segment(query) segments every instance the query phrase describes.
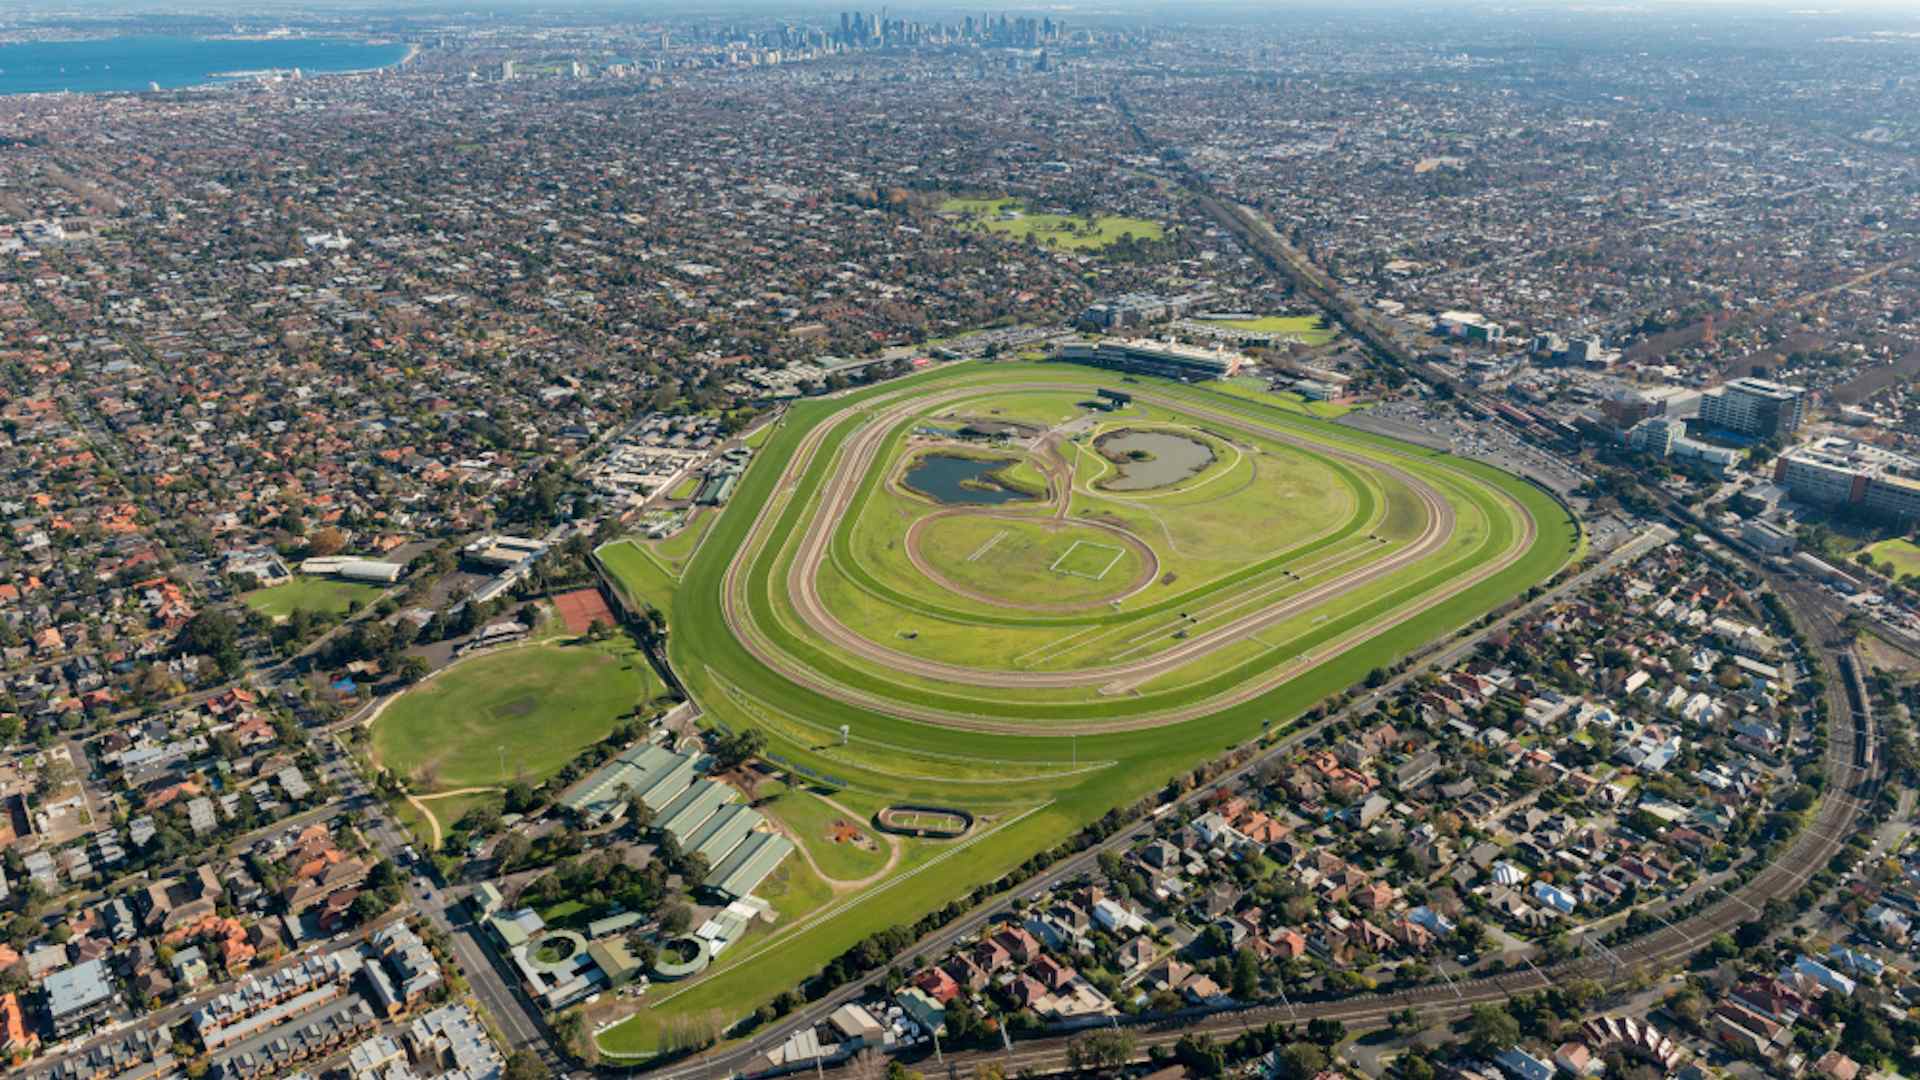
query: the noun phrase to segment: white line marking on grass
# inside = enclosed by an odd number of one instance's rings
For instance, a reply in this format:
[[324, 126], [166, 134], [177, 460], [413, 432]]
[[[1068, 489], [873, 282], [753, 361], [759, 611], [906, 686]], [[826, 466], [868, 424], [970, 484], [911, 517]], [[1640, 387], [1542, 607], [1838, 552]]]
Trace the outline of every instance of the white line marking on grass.
[[976, 549], [967, 559], [968, 563], [976, 562], [985, 555], [1003, 539], [1010, 534], [1007, 530], [1000, 530]]
[[1104, 629], [1102, 624], [1095, 623], [1037, 647], [1012, 659], [1015, 667], [1027, 666], [1029, 661], [1042, 662], [1053, 652], [1087, 635]]
[[[1082, 540], [1077, 540], [1048, 568], [1053, 572], [1086, 578], [1095, 581], [1102, 580], [1106, 575], [1125, 555], [1125, 549], [1119, 547]], [[1063, 569], [1062, 564], [1066, 562], [1082, 547], [1113, 552], [1113, 556], [1097, 574], [1071, 569]]]

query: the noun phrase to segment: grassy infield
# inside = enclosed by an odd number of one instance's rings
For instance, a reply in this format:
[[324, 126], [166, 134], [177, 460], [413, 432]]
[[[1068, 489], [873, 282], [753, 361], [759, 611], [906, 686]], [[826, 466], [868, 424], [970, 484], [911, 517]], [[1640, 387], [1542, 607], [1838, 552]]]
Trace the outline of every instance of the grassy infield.
[[[996, 714], [1034, 719], [1032, 736], [982, 736], [863, 711], [788, 682], [761, 666], [731, 635], [721, 609], [722, 580], [800, 439], [816, 424], [848, 415], [862, 399], [916, 384], [932, 388], [968, 381], [1079, 381], [1115, 384], [1111, 376], [1056, 366], [941, 368], [841, 400], [800, 403], [766, 446], [726, 513], [679, 582], [617, 546], [602, 553], [629, 590], [681, 612], [672, 629], [670, 659], [708, 713], [732, 725], [759, 724], [776, 752], [846, 780], [839, 800], [866, 813], [897, 797], [962, 805], [981, 815], [974, 837], [956, 844], [917, 843], [887, 881], [799, 918], [806, 908], [776, 901], [788, 919], [770, 933], [778, 947], [740, 946], [698, 982], [655, 992], [646, 1011], [600, 1037], [603, 1050], [626, 1061], [646, 1057], [665, 1015], [741, 1015], [817, 970], [824, 961], [881, 927], [912, 920], [1006, 871], [1114, 807], [1141, 798], [1174, 776], [1301, 713], [1309, 705], [1545, 578], [1575, 554], [1578, 532], [1563, 510], [1541, 491], [1493, 469], [1304, 418], [1313, 411], [1235, 387], [1199, 389], [1156, 383], [1156, 391], [1295, 428], [1322, 441], [1389, 453], [1438, 484], [1463, 508], [1463, 524], [1482, 519], [1481, 535], [1359, 597], [1341, 601], [1338, 614], [1292, 646], [1301, 649], [1451, 579], [1481, 542], [1498, 551], [1512, 527], [1483, 489], [1499, 487], [1520, 502], [1540, 525], [1540, 539], [1514, 566], [1429, 610], [1379, 631], [1331, 661], [1317, 665], [1255, 701], [1182, 724], [1078, 739], [1046, 735], [1047, 720], [1070, 716], [1113, 717], [1203, 697], [1270, 667], [1274, 659], [1225, 654], [1219, 675], [1148, 690], [1146, 696], [1061, 704], [1037, 700], [999, 703]], [[778, 559], [761, 557], [752, 569], [749, 592], [758, 621], [793, 655], [816, 657], [767, 599]], [[947, 707], [973, 703], [875, 676], [824, 656], [820, 669], [846, 684]], [[783, 537], [799, 520], [844, 432], [829, 434], [774, 535]], [[855, 728], [851, 746], [832, 746], [831, 730], [844, 721]], [[819, 898], [818, 889], [801, 880], [795, 890]]]

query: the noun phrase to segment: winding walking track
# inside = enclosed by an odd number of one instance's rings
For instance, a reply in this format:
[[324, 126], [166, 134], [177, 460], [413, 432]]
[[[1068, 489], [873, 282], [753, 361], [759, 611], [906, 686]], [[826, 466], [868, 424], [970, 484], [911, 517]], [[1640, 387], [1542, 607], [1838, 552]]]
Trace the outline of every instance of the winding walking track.
[[[1136, 392], [1136, 400], [1388, 475], [1412, 491], [1425, 515], [1424, 529], [1407, 546], [1134, 662], [1062, 671], [1025, 671], [970, 667], [914, 656], [883, 645], [848, 628], [831, 614], [818, 591], [818, 573], [832, 556], [833, 536], [855, 508], [863, 484], [900, 425], [930, 408], [989, 393], [1079, 392], [1084, 383], [1031, 382], [962, 385], [931, 393], [905, 390], [883, 396], [809, 431], [789, 461], [774, 497], [762, 506], [739, 557], [727, 570], [723, 593], [724, 615], [734, 636], [765, 666], [817, 692], [875, 711], [952, 728], [1002, 734], [1036, 734], [1032, 724], [917, 704], [838, 683], [782, 649], [755, 620], [747, 590], [753, 565], [764, 556], [780, 560], [790, 545], [794, 550], [785, 582], [787, 599], [809, 633], [849, 654], [893, 672], [972, 687], [1015, 689], [1097, 688], [1118, 695], [1427, 559], [1444, 549], [1455, 533], [1455, 508], [1430, 482], [1395, 463], [1398, 452], [1384, 448], [1368, 455], [1306, 437], [1287, 427], [1148, 390]], [[1252, 699], [1377, 632], [1380, 625], [1411, 618], [1510, 566], [1531, 547], [1538, 529], [1531, 516], [1501, 492], [1520, 524], [1509, 544], [1489, 559], [1473, 553], [1462, 573], [1323, 645], [1281, 662], [1220, 694], [1187, 704], [1112, 719], [1047, 723], [1046, 734], [1086, 734], [1154, 727], [1204, 716]], [[832, 432], [857, 418], [859, 423], [829, 463], [831, 471], [812, 503], [806, 526], [789, 535], [774, 536], [780, 518]]]

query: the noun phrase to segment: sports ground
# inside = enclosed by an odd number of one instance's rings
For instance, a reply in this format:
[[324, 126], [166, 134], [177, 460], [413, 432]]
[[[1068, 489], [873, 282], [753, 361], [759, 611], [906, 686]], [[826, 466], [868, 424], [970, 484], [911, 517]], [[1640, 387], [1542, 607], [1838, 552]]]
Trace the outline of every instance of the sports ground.
[[1325, 319], [1317, 316], [1264, 316], [1248, 319], [1219, 320], [1219, 325], [1252, 332], [1269, 334], [1310, 346], [1325, 345], [1337, 336], [1337, 331], [1328, 325]]
[[242, 596], [242, 601], [249, 607], [271, 618], [279, 619], [288, 617], [295, 610], [338, 615], [347, 613], [354, 602], [371, 603], [383, 594], [384, 589], [375, 585], [307, 575], [299, 575], [279, 585], [251, 591]]
[[1108, 247], [1127, 235], [1141, 241], [1157, 241], [1164, 238], [1165, 230], [1159, 223], [1144, 219], [1104, 215], [1082, 219], [1066, 215], [1029, 211], [1021, 200], [1009, 198], [988, 199], [970, 198], [950, 198], [941, 203], [939, 212], [960, 220], [973, 228], [1007, 236], [1017, 240], [1032, 240], [1040, 244], [1075, 250], [1098, 250]]
[[[1577, 553], [1578, 527], [1541, 489], [1488, 467], [1327, 423], [1283, 403], [1268, 404], [1228, 391], [1052, 364], [956, 364], [845, 396], [797, 404], [764, 446], [729, 506], [677, 580], [626, 544], [601, 549], [601, 562], [631, 597], [671, 590], [669, 661], [711, 722], [763, 730], [771, 756], [824, 778], [839, 803], [870, 814], [895, 803], [952, 807], [971, 813], [975, 825], [958, 840], [907, 840], [891, 871], [812, 910], [786, 912], [761, 941], [729, 953], [704, 976], [649, 998], [637, 1018], [600, 1036], [602, 1050], [624, 1061], [646, 1057], [662, 1018], [713, 1010], [744, 1014], [875, 930], [916, 919], [1225, 750], [1286, 725], [1313, 704], [1548, 578]], [[1001, 456], [1033, 493], [987, 503], [929, 496], [905, 478], [947, 448], [957, 420], [1018, 423], [1021, 436], [958, 449]], [[1113, 455], [1098, 446], [1115, 433], [1151, 434], [1199, 465], [1174, 470], [1174, 455]], [[1134, 403], [1113, 414], [1086, 405], [1098, 388], [1126, 389]]]
[[404, 780], [415, 794], [503, 786], [520, 779], [536, 785], [560, 769], [588, 745], [606, 736], [621, 716], [658, 695], [663, 687], [643, 656], [623, 634], [597, 643], [554, 641], [478, 654], [460, 661], [390, 702], [372, 725], [372, 748], [376, 762]]

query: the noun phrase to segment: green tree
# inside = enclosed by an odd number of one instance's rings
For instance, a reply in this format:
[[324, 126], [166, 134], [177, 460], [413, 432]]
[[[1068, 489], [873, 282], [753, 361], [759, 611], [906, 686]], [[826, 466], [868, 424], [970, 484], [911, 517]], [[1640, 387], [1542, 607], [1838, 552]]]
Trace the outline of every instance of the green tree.
[[1260, 984], [1260, 968], [1258, 959], [1250, 949], [1242, 948], [1234, 956], [1231, 991], [1234, 998], [1243, 1002], [1251, 1002], [1259, 996]]
[[1520, 1026], [1515, 1018], [1502, 1006], [1488, 1004], [1473, 1007], [1469, 1029], [1469, 1044], [1475, 1051], [1484, 1055], [1494, 1053], [1516, 1044], [1521, 1036]]
[[1287, 1080], [1310, 1080], [1326, 1068], [1328, 1061], [1326, 1052], [1313, 1042], [1296, 1042], [1288, 1045], [1280, 1053], [1282, 1067]]
[[765, 746], [765, 735], [757, 729], [748, 728], [722, 737], [717, 744], [715, 757], [721, 771], [732, 769], [761, 754]]
[[522, 1049], [514, 1052], [508, 1057], [503, 1074], [506, 1080], [549, 1080], [550, 1071], [537, 1055], [529, 1050]]
[[1346, 1035], [1344, 1024], [1337, 1020], [1327, 1019], [1314, 1019], [1309, 1022], [1307, 1029], [1309, 1040], [1324, 1047], [1331, 1047], [1342, 1041]]
[[1071, 1041], [1068, 1047], [1068, 1063], [1077, 1070], [1091, 1070], [1113, 1068], [1123, 1065], [1132, 1058], [1136, 1047], [1135, 1038], [1130, 1031], [1112, 1028], [1093, 1031]]
[[660, 911], [659, 919], [662, 930], [668, 934], [675, 935], [684, 933], [690, 925], [692, 913], [691, 909], [683, 902], [675, 901], [664, 906]]

